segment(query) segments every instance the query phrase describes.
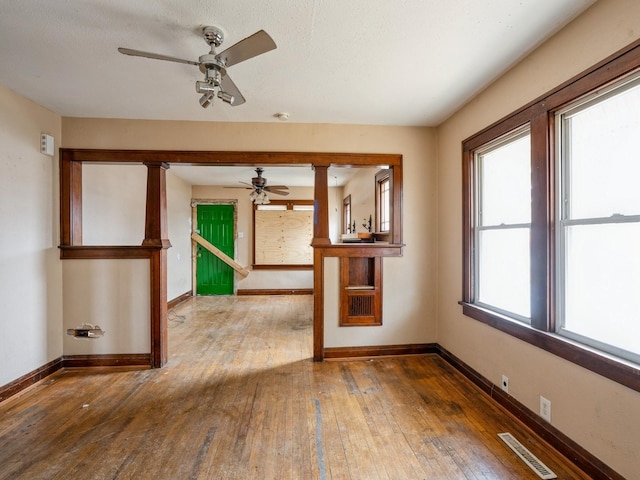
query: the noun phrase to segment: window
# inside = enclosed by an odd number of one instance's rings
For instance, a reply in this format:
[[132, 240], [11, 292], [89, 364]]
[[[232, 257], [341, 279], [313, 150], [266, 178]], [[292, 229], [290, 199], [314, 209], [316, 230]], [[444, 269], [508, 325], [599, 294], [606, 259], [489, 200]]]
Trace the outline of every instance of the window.
[[391, 216], [390, 207], [391, 190], [390, 171], [386, 169], [376, 173], [376, 219], [375, 228], [377, 232], [388, 233], [390, 229], [391, 221], [390, 214]]
[[492, 307], [497, 311], [508, 313], [521, 320], [529, 322], [530, 312], [530, 270], [529, 251], [531, 219], [530, 136], [528, 128], [516, 132], [476, 152], [477, 174], [477, 208], [475, 212], [475, 242], [477, 246], [476, 267], [475, 297], [478, 304]]
[[282, 201], [274, 200], [269, 205], [254, 205], [254, 268], [300, 268], [311, 269], [313, 262], [313, 250], [311, 246], [313, 235], [313, 200]]
[[640, 392], [640, 309], [637, 297], [640, 288], [640, 170], [637, 151], [640, 125], [640, 45], [635, 45], [610, 58], [463, 142], [463, 310], [464, 314], [609, 378]]
[[342, 230], [343, 229], [342, 233], [346, 234], [347, 233], [356, 233], [352, 232], [351, 217], [351, 195], [349, 195], [344, 198], [343, 202], [342, 219], [343, 219], [342, 226], [343, 224]]
[[640, 77], [617, 86], [588, 100], [569, 107], [557, 113], [558, 165], [559, 189], [557, 242], [558, 248], [557, 276], [559, 280], [557, 313], [559, 333], [640, 363], [640, 305], [636, 299], [640, 288], [640, 191], [637, 182], [640, 177], [640, 163], [637, 157], [637, 140], [640, 136]]

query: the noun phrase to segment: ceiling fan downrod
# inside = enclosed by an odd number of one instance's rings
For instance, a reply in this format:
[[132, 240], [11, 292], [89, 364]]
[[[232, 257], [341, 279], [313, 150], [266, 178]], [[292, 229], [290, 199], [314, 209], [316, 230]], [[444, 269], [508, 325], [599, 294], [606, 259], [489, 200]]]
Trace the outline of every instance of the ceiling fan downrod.
[[200, 105], [204, 108], [208, 107], [216, 96], [228, 104], [232, 104], [236, 98], [232, 94], [222, 91], [222, 78], [226, 73], [226, 66], [223, 59], [219, 58], [215, 52], [215, 48], [220, 46], [224, 40], [224, 35], [222, 31], [216, 27], [210, 26], [205, 26], [202, 30], [205, 41], [210, 47], [210, 53], [200, 56], [199, 60], [200, 64], [200, 69], [205, 75], [204, 81], [196, 81], [196, 91], [203, 94], [199, 101]]

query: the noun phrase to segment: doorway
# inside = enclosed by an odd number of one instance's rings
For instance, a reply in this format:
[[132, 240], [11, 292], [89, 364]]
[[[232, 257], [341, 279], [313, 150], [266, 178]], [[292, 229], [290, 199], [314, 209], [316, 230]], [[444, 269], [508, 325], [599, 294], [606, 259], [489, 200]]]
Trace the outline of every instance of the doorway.
[[[200, 235], [231, 258], [235, 257], [234, 239], [235, 217], [235, 205], [221, 204], [208, 205], [198, 204], [196, 214], [197, 228]], [[196, 246], [196, 295], [232, 295], [234, 291], [234, 271], [230, 266], [200, 245]]]

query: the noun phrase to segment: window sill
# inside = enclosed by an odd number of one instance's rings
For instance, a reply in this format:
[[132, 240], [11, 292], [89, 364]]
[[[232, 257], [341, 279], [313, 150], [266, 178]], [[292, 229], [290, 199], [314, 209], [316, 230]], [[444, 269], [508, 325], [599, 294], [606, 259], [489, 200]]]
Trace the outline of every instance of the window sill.
[[323, 256], [328, 257], [356, 257], [360, 256], [367, 257], [375, 256], [388, 257], [401, 257], [404, 244], [394, 244], [383, 242], [375, 242], [371, 243], [341, 243], [316, 246], [313, 249], [320, 250]]
[[541, 331], [530, 326], [513, 320], [472, 304], [462, 301], [458, 303], [463, 307], [463, 314], [537, 347], [607, 378], [633, 390], [640, 392], [640, 366], [624, 359], [610, 355], [553, 333]]
[[253, 264], [252, 267], [253, 270], [313, 270], [313, 264]]

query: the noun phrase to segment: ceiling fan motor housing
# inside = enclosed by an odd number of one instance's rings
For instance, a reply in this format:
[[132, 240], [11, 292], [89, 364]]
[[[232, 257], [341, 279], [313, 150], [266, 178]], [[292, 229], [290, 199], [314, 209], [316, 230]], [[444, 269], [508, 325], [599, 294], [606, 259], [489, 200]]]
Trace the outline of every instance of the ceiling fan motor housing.
[[258, 176], [252, 178], [252, 185], [257, 188], [261, 189], [265, 187], [266, 185], [266, 178], [262, 177], [263, 168], [258, 168], [257, 167], [256, 172]]
[[205, 26], [202, 30], [206, 42], [211, 46], [219, 47], [223, 43], [224, 39], [224, 34], [219, 28], [211, 26]]

